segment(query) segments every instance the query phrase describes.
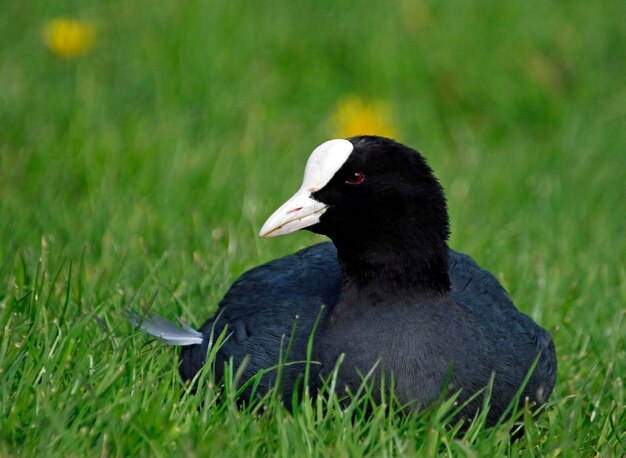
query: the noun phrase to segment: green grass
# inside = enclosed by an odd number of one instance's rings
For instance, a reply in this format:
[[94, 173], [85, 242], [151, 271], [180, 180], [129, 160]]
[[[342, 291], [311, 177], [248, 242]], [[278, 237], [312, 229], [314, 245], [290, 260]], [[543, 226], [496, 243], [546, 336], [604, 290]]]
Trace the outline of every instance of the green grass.
[[[618, 0], [602, 2], [484, 1], [299, 2], [187, 1], [4, 2], [0, 19], [0, 266], [0, 456], [139, 455], [419, 456], [620, 456], [626, 453], [624, 377], [626, 373], [626, 85], [626, 3]], [[452, 247], [468, 253], [498, 276], [519, 306], [553, 334], [559, 358], [559, 379], [548, 409], [519, 442], [510, 443], [507, 425], [486, 430], [478, 421], [466, 434], [445, 428], [440, 409], [404, 418], [380, 408], [366, 418], [355, 403], [343, 411], [331, 398], [327, 408], [308, 403], [292, 415], [271, 399], [252, 410], [238, 410], [231, 399], [214, 400], [220, 386], [210, 385], [199, 396], [186, 393], [177, 376], [177, 352], [132, 330], [122, 317], [123, 306], [145, 304], [157, 292], [153, 310], [171, 318], [178, 314], [197, 326], [212, 313], [229, 284], [245, 270], [321, 239], [305, 232], [269, 241], [255, 236], [265, 217], [298, 187], [306, 157], [315, 146], [334, 135], [333, 114], [337, 101], [352, 94], [389, 102], [400, 140], [424, 152], [447, 190], [453, 226]], [[98, 21], [98, 45], [86, 56], [67, 61], [56, 58], [42, 45], [41, 28], [47, 19], [66, 14]]]

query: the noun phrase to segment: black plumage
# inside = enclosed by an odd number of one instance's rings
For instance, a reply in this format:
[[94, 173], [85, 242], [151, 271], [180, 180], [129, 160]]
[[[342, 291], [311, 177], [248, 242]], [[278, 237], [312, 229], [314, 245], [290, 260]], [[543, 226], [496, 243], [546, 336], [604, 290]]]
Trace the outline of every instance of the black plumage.
[[[318, 189], [311, 189], [310, 197], [326, 208], [308, 229], [329, 236], [333, 242], [318, 244], [248, 271], [237, 280], [221, 301], [217, 314], [200, 328], [203, 343], [182, 347], [179, 370], [183, 379], [191, 380], [206, 360], [209, 333], [219, 334], [226, 324], [231, 334], [217, 354], [216, 373], [221, 378], [224, 362], [232, 358], [236, 367], [246, 358], [243, 380], [276, 364], [297, 320], [288, 361], [306, 360], [306, 345], [322, 306], [320, 324], [315, 336], [313, 359], [321, 363], [311, 380], [312, 390], [334, 367], [341, 354], [345, 356], [339, 371], [339, 384], [355, 389], [361, 382], [361, 377], [376, 364], [375, 379], [384, 373], [387, 380], [393, 378], [398, 399], [424, 408], [438, 398], [443, 388], [451, 392], [461, 390], [460, 402], [484, 388], [495, 373], [488, 422], [494, 424], [510, 403], [536, 360], [537, 364], [521, 396], [539, 406], [546, 402], [556, 381], [556, 354], [550, 335], [514, 306], [508, 295], [493, 275], [479, 267], [471, 257], [447, 248], [449, 229], [445, 198], [442, 188], [422, 156], [412, 149], [386, 138], [367, 136], [348, 139], [354, 148], [328, 181]], [[302, 374], [303, 364], [285, 366], [281, 386], [284, 399], [290, 399], [295, 380]], [[272, 371], [264, 377], [259, 388], [262, 393], [274, 384]], [[478, 398], [461, 413], [470, 417], [482, 403]]]

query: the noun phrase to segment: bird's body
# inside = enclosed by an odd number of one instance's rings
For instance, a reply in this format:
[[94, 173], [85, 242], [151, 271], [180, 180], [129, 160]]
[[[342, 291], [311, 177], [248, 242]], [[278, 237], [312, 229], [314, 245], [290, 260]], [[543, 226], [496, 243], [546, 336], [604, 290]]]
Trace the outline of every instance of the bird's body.
[[[205, 344], [182, 347], [179, 372], [184, 380], [191, 380], [205, 363], [209, 334], [219, 335], [227, 325], [229, 337], [218, 352], [215, 366], [217, 379], [221, 378], [224, 365], [231, 358], [236, 368], [246, 360], [242, 379], [249, 379], [260, 371], [275, 366], [291, 337], [290, 351], [284, 361], [295, 363], [283, 366], [281, 385], [284, 399], [290, 400], [296, 380], [303, 375], [307, 353], [307, 343], [316, 322], [325, 323], [329, 317], [350, 314], [351, 329], [345, 330], [340, 326], [323, 326], [315, 339], [322, 338], [329, 343], [324, 353], [317, 351], [312, 357], [322, 363], [321, 375], [333, 368], [340, 353], [346, 354], [344, 371], [353, 376], [353, 367], [371, 367], [378, 361], [395, 361], [394, 390], [400, 400], [408, 400], [415, 387], [420, 386], [420, 396], [414, 400], [421, 406], [427, 405], [439, 396], [446, 382], [450, 392], [464, 387], [463, 399], [486, 387], [493, 371], [497, 374], [493, 390], [500, 394], [492, 400], [492, 417], [496, 420], [512, 400], [538, 355], [537, 365], [521, 396], [542, 405], [550, 394], [556, 378], [556, 364], [553, 344], [548, 333], [515, 308], [506, 292], [494, 276], [479, 266], [470, 256], [449, 249], [449, 269], [452, 286], [449, 300], [435, 299], [436, 303], [420, 308], [418, 304], [404, 303], [382, 308], [369, 307], [363, 310], [335, 310], [341, 289], [341, 271], [334, 244], [324, 242], [254, 268], [243, 274], [224, 296], [214, 318], [207, 320], [199, 330], [207, 336]], [[275, 384], [274, 372], [270, 372], [261, 379], [258, 391], [263, 394]], [[451, 364], [465, 374], [472, 374], [471, 378], [444, 380]], [[409, 342], [398, 343], [397, 336], [410, 336]], [[360, 381], [356, 375], [347, 385], [358, 386]], [[370, 347], [376, 342], [377, 353], [361, 350]], [[429, 366], [429, 372], [413, 370], [417, 366]], [[404, 318], [399, 321], [396, 306]], [[455, 355], [463, 355], [463, 359], [455, 361]], [[477, 400], [472, 407], [477, 408], [481, 401]], [[373, 322], [378, 325], [374, 328], [368, 325]]]
[[[374, 368], [373, 379], [391, 380], [398, 400], [423, 409], [442, 394], [460, 392], [461, 403], [487, 387], [493, 377], [488, 423], [496, 423], [519, 390], [523, 389], [521, 399], [544, 405], [556, 381], [556, 358], [553, 343], [548, 333], [515, 308], [508, 295], [493, 275], [479, 267], [470, 257], [447, 248], [448, 223], [445, 199], [440, 185], [420, 154], [391, 140], [378, 137], [357, 137], [347, 140], [333, 140], [316, 149], [308, 161], [302, 188], [269, 218], [261, 235], [282, 235], [304, 227], [329, 236], [334, 242], [318, 244], [248, 271], [237, 280], [221, 301], [217, 314], [203, 325], [199, 332], [183, 333], [180, 372], [184, 380], [192, 379], [205, 362], [210, 337], [228, 327], [229, 336], [216, 355], [216, 374], [221, 378], [224, 362], [232, 359], [236, 367], [246, 360], [242, 375], [244, 380], [279, 363], [280, 354], [288, 364], [283, 367], [281, 389], [284, 399], [290, 400], [295, 382], [304, 372], [308, 341], [319, 318], [314, 340], [312, 360], [317, 363], [310, 381], [313, 389], [343, 360], [338, 370], [338, 385], [354, 390], [361, 386], [362, 376]], [[471, 417], [483, 403], [480, 397], [468, 404], [460, 416]], [[262, 378], [258, 391], [265, 392], [275, 383], [272, 370]], [[167, 340], [167, 329], [149, 323], [142, 328]], [[290, 340], [289, 353], [284, 355]]]

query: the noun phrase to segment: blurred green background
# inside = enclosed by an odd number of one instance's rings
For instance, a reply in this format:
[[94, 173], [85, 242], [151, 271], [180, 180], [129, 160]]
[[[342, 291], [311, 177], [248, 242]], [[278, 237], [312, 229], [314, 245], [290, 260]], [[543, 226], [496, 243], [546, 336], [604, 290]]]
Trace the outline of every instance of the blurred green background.
[[[365, 448], [320, 424], [316, 445], [300, 448], [308, 433], [273, 424], [268, 429], [289, 439], [285, 444], [268, 433], [249, 434], [249, 442], [228, 445], [238, 431], [227, 415], [207, 417], [195, 425], [194, 410], [180, 407], [175, 353], [156, 344], [144, 349], [145, 338], [133, 334], [119, 313], [124, 304], [144, 304], [158, 291], [153, 309], [169, 317], [180, 314], [197, 326], [210, 315], [229, 284], [244, 270], [322, 239], [307, 233], [262, 242], [256, 235], [264, 219], [299, 186], [305, 160], [314, 147], [332, 137], [361, 133], [388, 133], [425, 154], [446, 188], [453, 223], [451, 246], [467, 253], [499, 277], [519, 307], [553, 333], [559, 357], [559, 380], [550, 410], [533, 436], [505, 451], [573, 456], [624, 453], [626, 418], [624, 414], [626, 255], [626, 1], [539, 1], [278, 1], [14, 1], [2, 2], [0, 57], [0, 403], [0, 452], [5, 455], [46, 451], [61, 454], [189, 453], [219, 447], [224, 453], [401, 454], [420, 451], [420, 438], [378, 439]], [[500, 446], [488, 430], [482, 440], [459, 440], [459, 453], [491, 453]], [[50, 21], [71, 18], [70, 26]]]

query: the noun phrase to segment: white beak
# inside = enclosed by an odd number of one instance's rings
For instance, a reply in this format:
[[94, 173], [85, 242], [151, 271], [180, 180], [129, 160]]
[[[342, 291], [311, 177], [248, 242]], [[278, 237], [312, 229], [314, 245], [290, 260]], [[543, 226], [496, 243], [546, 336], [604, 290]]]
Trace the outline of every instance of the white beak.
[[326, 210], [328, 206], [312, 198], [310, 192], [305, 189], [301, 189], [270, 216], [261, 229], [259, 235], [261, 237], [273, 237], [287, 234], [313, 225], [319, 223], [320, 217]]
[[287, 234], [319, 223], [320, 217], [327, 209], [327, 205], [312, 198], [312, 193], [323, 188], [346, 161], [353, 150], [353, 144], [346, 140], [337, 139], [326, 142], [316, 148], [309, 157], [305, 169], [302, 185], [296, 194], [294, 195], [269, 217], [259, 232], [260, 237], [272, 237]]

